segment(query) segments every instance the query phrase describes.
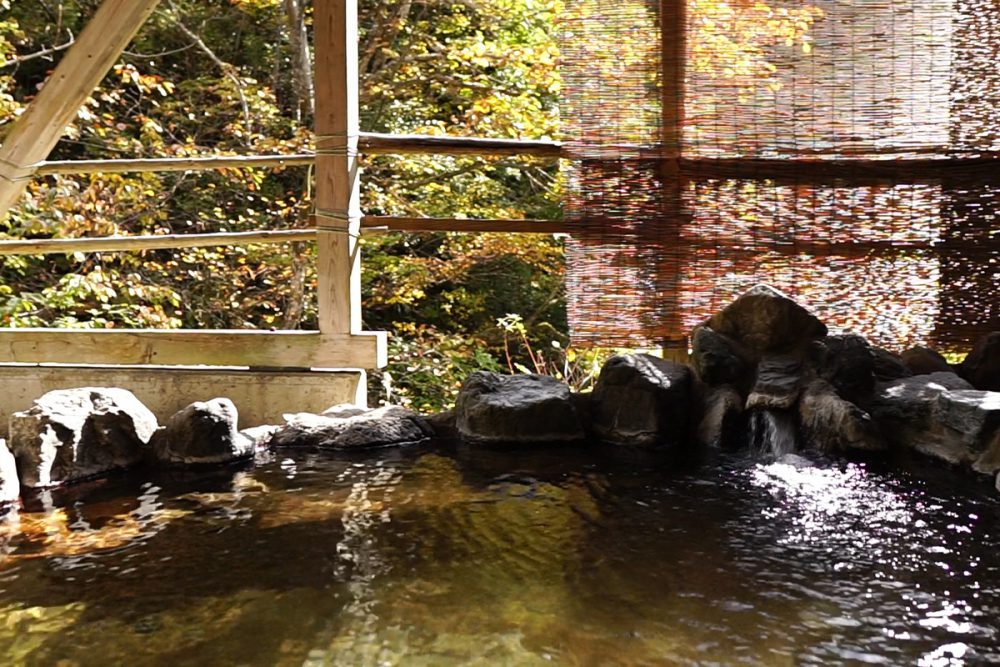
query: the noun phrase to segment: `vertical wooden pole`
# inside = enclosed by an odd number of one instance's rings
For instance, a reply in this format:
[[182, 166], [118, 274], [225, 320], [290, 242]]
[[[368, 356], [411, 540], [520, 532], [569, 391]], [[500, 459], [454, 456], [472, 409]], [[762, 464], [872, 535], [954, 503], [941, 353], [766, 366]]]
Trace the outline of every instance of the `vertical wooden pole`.
[[315, 164], [315, 194], [318, 266], [319, 329], [324, 333], [351, 333], [360, 331], [360, 261], [356, 250], [361, 218], [357, 148], [359, 127], [357, 28], [357, 0], [316, 0], [314, 5], [315, 39], [315, 125], [317, 154]]
[[682, 202], [683, 186], [679, 167], [682, 150], [682, 132], [685, 113], [686, 26], [687, 0], [660, 0], [661, 64], [661, 176], [663, 184], [662, 226], [658, 233], [658, 242], [664, 244], [667, 257], [674, 257], [676, 261], [665, 261], [660, 270], [667, 273], [667, 280], [660, 280], [664, 291], [657, 295], [659, 310], [668, 320], [662, 325], [673, 333], [663, 341], [664, 356], [678, 361], [687, 355], [687, 335], [682, 330], [683, 321], [680, 306], [681, 276], [686, 260], [681, 257], [682, 231], [684, 216]]
[[76, 114], [157, 5], [160, 0], [104, 0], [75, 43], [64, 56], [35, 99], [13, 124], [0, 150], [0, 220], [19, 199], [35, 170], [35, 165], [46, 158]]

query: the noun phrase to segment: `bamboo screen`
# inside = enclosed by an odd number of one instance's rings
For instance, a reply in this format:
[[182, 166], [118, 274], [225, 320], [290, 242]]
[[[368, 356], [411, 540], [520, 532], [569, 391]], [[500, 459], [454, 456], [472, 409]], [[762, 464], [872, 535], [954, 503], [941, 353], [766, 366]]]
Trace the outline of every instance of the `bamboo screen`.
[[576, 344], [653, 347], [683, 340], [694, 326], [754, 284], [767, 281], [807, 305], [835, 331], [855, 331], [890, 349], [923, 343], [958, 351], [984, 332], [1000, 329], [1000, 228], [995, 227], [1000, 192], [1000, 98], [1000, 5], [994, 0], [773, 0], [687, 0], [680, 13], [656, 0], [567, 0], [563, 33], [565, 133], [578, 160], [571, 166], [567, 216], [574, 231], [568, 243], [569, 315]]

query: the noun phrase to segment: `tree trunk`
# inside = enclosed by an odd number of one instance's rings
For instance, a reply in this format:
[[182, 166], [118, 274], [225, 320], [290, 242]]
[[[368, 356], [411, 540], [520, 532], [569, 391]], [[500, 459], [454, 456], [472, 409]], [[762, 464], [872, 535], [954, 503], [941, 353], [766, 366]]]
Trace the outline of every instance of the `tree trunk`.
[[283, 0], [293, 62], [293, 79], [298, 105], [299, 123], [307, 123], [311, 121], [314, 111], [314, 87], [312, 58], [305, 24], [302, 0]]

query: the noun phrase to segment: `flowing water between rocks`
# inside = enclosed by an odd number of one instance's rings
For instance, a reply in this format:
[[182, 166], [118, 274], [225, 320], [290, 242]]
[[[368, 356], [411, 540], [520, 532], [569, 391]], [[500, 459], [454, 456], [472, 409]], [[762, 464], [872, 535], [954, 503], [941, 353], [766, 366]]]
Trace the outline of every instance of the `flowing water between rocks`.
[[41, 495], [3, 519], [0, 585], [0, 651], [5, 665], [151, 665], [746, 664], [772, 665], [853, 663], [947, 665], [1000, 663], [1000, 501], [980, 481], [941, 470], [886, 473], [858, 463], [786, 464], [727, 458], [682, 472], [667, 472], [663, 461], [595, 448], [561, 448], [532, 453], [457, 449], [442, 445], [387, 453], [380, 459], [350, 459], [306, 451], [277, 454], [250, 467], [172, 475], [132, 474]]

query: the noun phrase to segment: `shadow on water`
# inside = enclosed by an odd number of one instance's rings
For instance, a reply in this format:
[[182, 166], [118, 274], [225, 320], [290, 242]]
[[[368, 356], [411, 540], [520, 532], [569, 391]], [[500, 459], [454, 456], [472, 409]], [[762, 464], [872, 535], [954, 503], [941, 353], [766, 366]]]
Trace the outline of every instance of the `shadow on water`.
[[439, 444], [361, 459], [305, 451], [283, 452], [253, 467], [136, 479], [125, 476], [38, 497], [3, 534], [4, 562], [0, 569], [0, 607], [6, 619], [0, 642], [10, 664], [277, 664], [542, 664], [635, 664], [745, 661], [752, 664], [907, 663], [955, 656], [981, 663], [998, 660], [996, 609], [1000, 608], [1000, 508], [994, 497], [939, 469], [932, 481], [843, 460], [797, 465], [721, 455], [713, 465], [678, 467], [661, 453], [598, 447], [541, 448], [530, 452]]

